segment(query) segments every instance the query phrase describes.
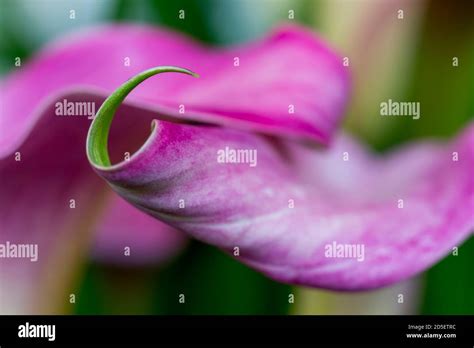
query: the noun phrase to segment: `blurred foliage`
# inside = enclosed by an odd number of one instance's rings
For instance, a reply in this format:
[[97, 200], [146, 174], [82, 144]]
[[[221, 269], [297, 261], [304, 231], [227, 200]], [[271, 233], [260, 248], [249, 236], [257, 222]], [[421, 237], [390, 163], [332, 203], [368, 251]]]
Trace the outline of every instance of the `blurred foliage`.
[[[380, 140], [375, 146], [380, 150], [414, 139], [433, 136], [447, 138], [452, 137], [464, 127], [474, 116], [474, 23], [473, 19], [474, 7], [474, 1], [447, 2], [443, 1], [430, 1], [423, 19], [424, 21], [415, 59], [415, 64], [413, 72], [408, 78], [410, 79], [409, 87], [401, 97], [401, 100], [421, 102], [421, 117], [415, 121], [410, 118], [397, 118], [391, 119], [393, 126]], [[459, 66], [453, 66], [452, 61], [453, 57], [457, 57], [459, 61]]]
[[[176, 260], [160, 269], [136, 269], [114, 268], [90, 263], [80, 292], [77, 297], [75, 312], [79, 314], [284, 314], [288, 312], [288, 295], [291, 291], [289, 286], [277, 283], [256, 272], [213, 247], [197, 242], [192, 242], [186, 252]], [[179, 294], [185, 294], [185, 303], [179, 303]]]
[[474, 237], [471, 238], [458, 248], [458, 256], [450, 255], [426, 272], [425, 286], [423, 300], [421, 309], [423, 314], [474, 314], [474, 279], [473, 275], [474, 255]]
[[[115, 13], [114, 20], [119, 21], [123, 21], [136, 20], [136, 14], [142, 14], [142, 21], [160, 24], [175, 29], [192, 36], [204, 42], [212, 43], [216, 41], [210, 26], [209, 15], [209, 10], [216, 6], [216, 0], [206, 0], [194, 1], [184, 0], [162, 1], [157, 0], [153, 1], [142, 1], [118, 0]], [[180, 11], [184, 9], [185, 20], [179, 18]], [[145, 8], [146, 12], [140, 12], [139, 8]]]
[[9, 26], [5, 25], [9, 12], [8, 13], [9, 8], [3, 7], [6, 5], [2, 3], [2, 10], [0, 12], [0, 74], [3, 74], [11, 70], [14, 60], [15, 59], [11, 57], [29, 57], [30, 51], [25, 45], [18, 37], [17, 33]]

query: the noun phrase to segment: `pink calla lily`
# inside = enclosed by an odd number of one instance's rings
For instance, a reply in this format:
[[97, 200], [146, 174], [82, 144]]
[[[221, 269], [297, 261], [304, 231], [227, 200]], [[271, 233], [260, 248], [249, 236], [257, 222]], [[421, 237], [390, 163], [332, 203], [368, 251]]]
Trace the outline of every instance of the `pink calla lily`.
[[[232, 252], [238, 250], [236, 258], [278, 280], [294, 284], [345, 290], [369, 289], [391, 284], [426, 269], [469, 235], [473, 226], [474, 185], [471, 172], [474, 161], [474, 126], [470, 127], [450, 144], [420, 143], [379, 158], [343, 134], [335, 138], [329, 149], [316, 150], [280, 139], [270, 139], [260, 135], [227, 128], [196, 126], [154, 121], [150, 137], [130, 161], [109, 166], [89, 150], [90, 159], [96, 170], [121, 195], [137, 207], [198, 239]], [[222, 149], [240, 149], [255, 151], [259, 163], [222, 163], [217, 159]], [[354, 246], [362, 250], [361, 255], [339, 255], [339, 246]], [[94, 123], [88, 136], [91, 148], [104, 140], [101, 134], [94, 134]], [[187, 202], [185, 209], [179, 207], [179, 200]], [[102, 117], [100, 110], [96, 122]]]
[[[154, 28], [125, 25], [114, 25], [83, 33], [54, 44], [4, 80], [0, 86], [2, 111], [0, 122], [0, 174], [4, 183], [0, 203], [2, 232], [0, 242], [37, 243], [43, 256], [38, 263], [1, 259], [2, 291], [17, 295], [23, 306], [32, 306], [33, 299], [27, 289], [50, 271], [53, 264], [73, 256], [84, 231], [99, 233], [96, 250], [99, 255], [116, 260], [116, 253], [128, 238], [126, 231], [136, 231], [130, 238], [157, 241], [157, 243], [137, 242], [136, 248], [148, 254], [137, 261], [162, 259], [152, 254], [178, 249], [183, 241], [170, 228], [135, 210], [133, 206], [194, 237], [229, 251], [238, 259], [273, 278], [289, 283], [346, 290], [368, 289], [392, 283], [426, 269], [469, 235], [473, 227], [474, 185], [471, 172], [474, 164], [474, 130], [472, 126], [448, 144], [420, 143], [379, 158], [345, 135], [336, 133], [348, 99], [349, 87], [348, 72], [337, 55], [310, 32], [295, 26], [284, 26], [259, 42], [232, 48], [218, 49], [202, 46], [182, 36]], [[99, 161], [89, 153], [93, 167], [131, 206], [111, 197], [112, 205], [107, 209], [104, 186], [93, 173], [83, 152], [89, 120], [55, 116], [54, 103], [63, 100], [100, 103], [124, 81], [152, 66], [171, 66], [187, 67], [200, 74], [200, 79], [169, 73], [147, 80], [129, 96], [117, 113], [117, 127], [112, 126], [112, 143], [127, 142], [136, 135], [143, 123], [159, 118], [165, 121], [153, 122], [152, 134], [137, 153], [115, 165]], [[324, 248], [330, 243], [364, 245], [364, 261], [327, 256]], [[216, 154], [225, 149], [255, 150], [257, 155], [255, 165], [218, 162]], [[105, 245], [114, 238], [125, 240], [110, 246]], [[322, 144], [323, 148], [306, 147], [305, 143]], [[107, 145], [107, 136], [94, 139]], [[160, 237], [151, 237], [155, 224]], [[112, 225], [115, 221], [121, 226], [118, 233]], [[105, 215], [97, 214], [101, 205]]]

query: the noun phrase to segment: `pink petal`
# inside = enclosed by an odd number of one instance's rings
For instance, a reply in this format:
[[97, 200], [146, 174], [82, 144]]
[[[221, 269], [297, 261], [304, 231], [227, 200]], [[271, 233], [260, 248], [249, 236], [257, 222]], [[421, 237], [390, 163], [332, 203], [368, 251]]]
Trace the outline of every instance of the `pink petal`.
[[[380, 287], [411, 276], [427, 268], [445, 255], [467, 237], [473, 228], [474, 186], [472, 171], [474, 164], [474, 126], [470, 127], [452, 143], [417, 143], [382, 157], [373, 155], [349, 138], [340, 136], [328, 150], [320, 151], [235, 130], [175, 124], [155, 121], [151, 136], [130, 161], [104, 168], [95, 168], [119, 194], [144, 211], [196, 238], [234, 253], [237, 246], [240, 254], [236, 258], [276, 279], [284, 282], [336, 289], [355, 290]], [[247, 163], [217, 163], [217, 152], [225, 148], [257, 150], [257, 164], [254, 168]], [[364, 245], [363, 260], [325, 257], [326, 246], [334, 243]], [[186, 209], [180, 209], [177, 202], [182, 198], [186, 203]], [[343, 161], [344, 152], [349, 153], [349, 161]], [[458, 161], [453, 161], [453, 151], [458, 153]], [[399, 199], [403, 199], [403, 208], [398, 207]], [[294, 200], [294, 208], [290, 208], [289, 200]]]
[[[102, 261], [118, 263], [157, 261], [162, 260], [180, 250], [184, 239], [180, 234], [172, 235], [170, 228], [140, 212], [128, 204], [120, 204], [114, 196], [112, 207], [108, 207], [104, 196], [111, 193], [102, 180], [95, 175], [91, 169], [84, 151], [87, 132], [90, 122], [86, 117], [59, 117], [54, 114], [54, 102], [34, 116], [37, 121], [25, 141], [11, 154], [0, 161], [0, 182], [3, 183], [0, 196], [0, 245], [37, 244], [37, 260], [32, 262], [30, 258], [0, 258], [0, 312], [4, 314], [27, 313], [51, 313], [59, 308], [66, 309], [80, 265], [86, 258], [94, 232], [101, 233], [96, 241], [105, 245], [95, 245], [96, 249], [105, 252], [99, 257]], [[123, 142], [127, 133], [134, 130], [132, 119], [121, 114], [123, 122], [113, 135]], [[110, 252], [120, 243], [129, 243], [132, 247], [130, 259], [120, 258]], [[82, 95], [61, 96], [71, 101], [92, 101], [100, 105], [104, 100]], [[120, 221], [120, 229], [115, 223], [116, 231], [99, 227], [111, 220]], [[93, 226], [97, 221], [102, 222], [98, 228]], [[134, 217], [121, 220], [117, 217]], [[105, 207], [105, 216], [100, 215]], [[122, 111], [127, 114], [127, 108]], [[18, 154], [21, 160], [17, 162]]]
[[[77, 260], [84, 247], [94, 210], [98, 210], [105, 188], [103, 184], [89, 173], [86, 159], [83, 153], [84, 138], [89, 122], [85, 119], [60, 119], [54, 115], [54, 105], [45, 109], [29, 135], [28, 139], [11, 154], [0, 161], [0, 179], [3, 184], [0, 197], [0, 244], [28, 244], [37, 245], [38, 250], [37, 261], [32, 263], [29, 258], [0, 258], [0, 271], [1, 313], [42, 312], [46, 307], [61, 304], [62, 308], [66, 302], [66, 293], [54, 293], [57, 289], [53, 284], [62, 284], [61, 290], [65, 292], [64, 287], [71, 287], [72, 275], [77, 270]], [[71, 210], [70, 204], [76, 205]]]
[[183, 234], [171, 227], [155, 219], [135, 208], [118, 196], [114, 195], [108, 205], [99, 224], [95, 228], [95, 237], [93, 255], [95, 259], [105, 263], [131, 266], [156, 265], [167, 261], [174, 256], [182, 249], [186, 240]]
[[[105, 96], [130, 77], [153, 66], [172, 65], [191, 68], [202, 76], [198, 83], [174, 74], [151, 80], [135, 91], [128, 101], [148, 105], [171, 117], [229, 125], [271, 134], [277, 134], [326, 143], [335, 129], [343, 111], [348, 92], [348, 77], [341, 60], [310, 32], [295, 26], [284, 26], [262, 41], [245, 46], [226, 49], [214, 49], [200, 45], [182, 36], [159, 29], [143, 26], [116, 25], [104, 27], [67, 38], [47, 48], [37, 57], [6, 80], [1, 88], [3, 116], [0, 120], [0, 129], [10, 129], [0, 141], [0, 158], [12, 152], [26, 139], [38, 116], [34, 111], [51, 96], [78, 89], [98, 92]], [[290, 105], [294, 105], [294, 114], [289, 114]], [[234, 58], [239, 58], [239, 66], [234, 66]], [[184, 114], [180, 114], [180, 105], [184, 106]], [[129, 58], [130, 66], [125, 66]]]

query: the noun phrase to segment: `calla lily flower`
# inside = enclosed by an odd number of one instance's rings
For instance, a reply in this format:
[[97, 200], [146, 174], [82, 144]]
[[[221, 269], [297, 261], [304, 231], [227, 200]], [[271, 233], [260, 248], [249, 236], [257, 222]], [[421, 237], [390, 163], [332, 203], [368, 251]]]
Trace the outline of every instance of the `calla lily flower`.
[[[34, 301], [39, 297], [60, 300], [50, 291], [65, 278], [55, 272], [60, 261], [69, 274], [76, 257], [87, 249], [86, 234], [96, 241], [95, 255], [120, 262], [153, 262], [178, 250], [184, 240], [174, 228], [229, 252], [233, 257], [279, 281], [316, 287], [349, 290], [369, 289], [393, 283], [426, 269], [465, 239], [473, 228], [474, 185], [471, 172], [474, 161], [474, 127], [470, 126], [450, 143], [421, 142], [379, 157], [338, 130], [349, 96], [349, 75], [339, 56], [311, 32], [295, 26], [283, 26], [256, 43], [221, 49], [206, 47], [184, 37], [160, 29], [127, 25], [113, 25], [82, 33], [49, 46], [35, 58], [1, 83], [0, 172], [5, 185], [0, 199], [2, 242], [38, 244], [40, 256], [37, 263], [11, 258], [1, 260], [2, 293], [15, 300], [2, 301], [2, 312], [45, 306]], [[84, 151], [89, 118], [58, 117], [56, 106], [61, 101], [103, 103], [90, 128], [87, 147], [88, 163]], [[136, 153], [112, 165], [108, 149], [109, 131], [116, 113], [110, 144], [136, 142], [144, 121], [152, 123], [152, 133]], [[328, 253], [328, 246], [355, 246], [364, 251], [357, 259]], [[122, 246], [135, 239], [136, 259], [123, 257]], [[116, 196], [106, 196], [108, 191], [89, 165], [130, 205]], [[32, 284], [42, 284], [32, 296]], [[243, 161], [236, 160], [235, 154], [245, 155]]]
[[[425, 269], [468, 236], [473, 226], [474, 183], [471, 171], [474, 164], [474, 126], [470, 127], [450, 144], [423, 143], [410, 146], [381, 158], [343, 134], [336, 135], [328, 149], [319, 151], [279, 137], [270, 139], [259, 134], [229, 128], [186, 125], [164, 121], [153, 121], [151, 135], [130, 160], [111, 165], [107, 151], [107, 136], [116, 108], [137, 85], [151, 76], [166, 71], [194, 74], [178, 68], [164, 67], [145, 71], [127, 82], [105, 101], [89, 131], [88, 151], [89, 159], [97, 172], [121, 195], [136, 207], [196, 238], [236, 254], [240, 260], [273, 278], [288, 283], [342, 290], [359, 290], [379, 287], [399, 281]], [[258, 155], [258, 164], [254, 168], [247, 162], [220, 163], [219, 152], [229, 149], [253, 149]], [[178, 206], [179, 201], [189, 202], [184, 209]]]

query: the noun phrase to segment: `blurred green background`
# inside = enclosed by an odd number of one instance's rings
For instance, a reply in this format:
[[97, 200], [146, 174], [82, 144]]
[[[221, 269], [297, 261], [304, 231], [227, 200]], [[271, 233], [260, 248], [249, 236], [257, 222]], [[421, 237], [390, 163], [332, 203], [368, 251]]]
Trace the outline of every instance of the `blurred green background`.
[[[474, 1], [448, 1], [292, 0], [158, 0], [154, 1], [140, 0], [63, 1], [57, 0], [1, 0], [0, 23], [0, 72], [3, 76], [12, 69], [12, 56], [26, 59], [46, 43], [65, 33], [103, 22], [132, 21], [174, 28], [208, 44], [225, 45], [255, 39], [282, 21], [293, 21], [313, 28], [329, 41], [342, 55], [350, 59], [354, 91], [344, 127], [379, 151], [387, 150], [406, 141], [429, 136], [450, 137], [465, 126], [474, 116]], [[297, 288], [277, 283], [235, 261], [215, 248], [194, 241], [176, 258], [165, 265], [143, 268], [119, 268], [90, 261], [85, 267], [79, 289], [72, 289], [78, 296], [73, 312], [81, 314], [123, 314], [132, 313], [155, 314], [388, 314], [414, 313], [435, 314], [474, 314], [474, 241], [472, 237], [459, 248], [458, 256], [449, 255], [421, 276], [386, 289], [355, 294]], [[409, 101], [419, 101], [422, 106], [422, 116], [417, 122], [409, 118], [380, 118], [379, 103], [390, 98]], [[179, 303], [178, 296], [182, 293], [186, 295], [186, 304]], [[77, 12], [73, 22], [68, 17], [71, 8]], [[185, 20], [179, 19], [178, 12], [185, 9]], [[398, 303], [398, 294], [404, 294], [404, 303]], [[459, 66], [452, 65], [453, 57], [458, 57]], [[294, 303], [288, 300], [294, 294]]]

